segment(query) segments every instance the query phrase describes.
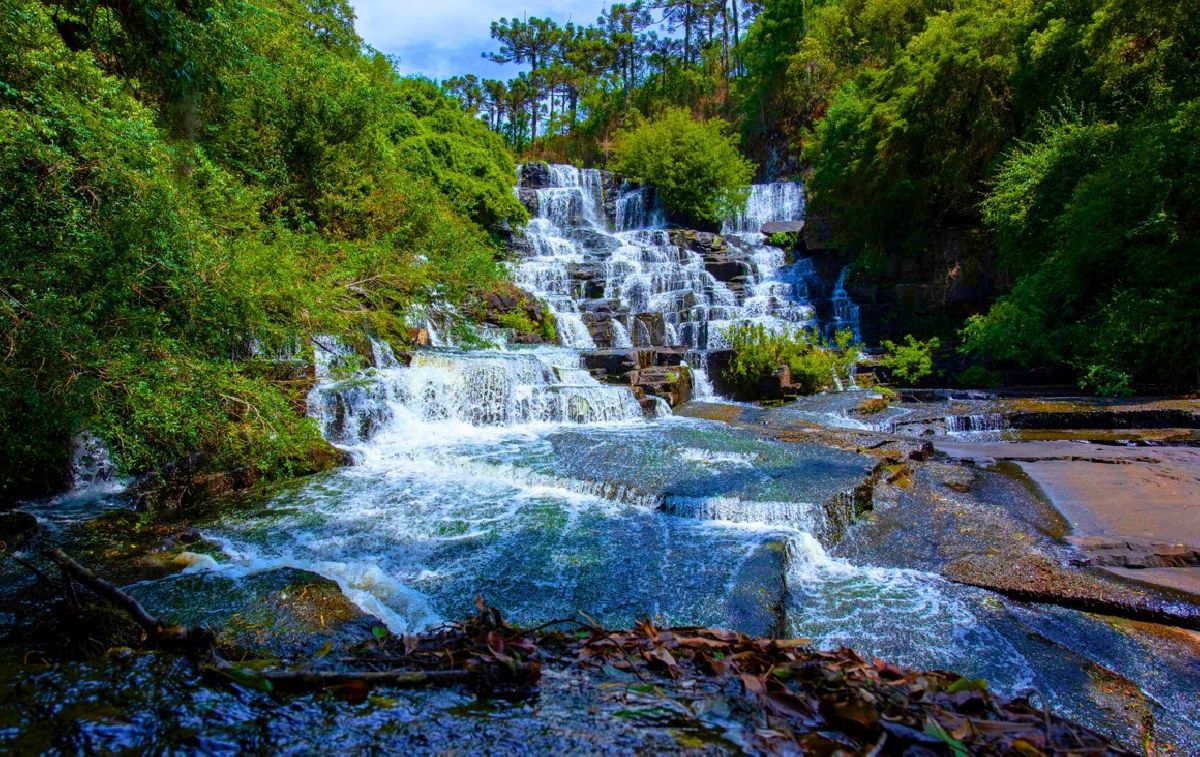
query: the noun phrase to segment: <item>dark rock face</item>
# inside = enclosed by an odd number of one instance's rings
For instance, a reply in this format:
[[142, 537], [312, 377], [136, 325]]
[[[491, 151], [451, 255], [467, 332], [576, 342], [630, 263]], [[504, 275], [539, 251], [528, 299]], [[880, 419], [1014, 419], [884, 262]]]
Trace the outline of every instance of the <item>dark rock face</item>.
[[538, 200], [536, 190], [523, 187], [518, 190], [518, 196], [519, 200], [528, 211], [531, 217], [536, 217], [539, 209]]
[[[598, 350], [585, 352], [583, 357], [585, 366], [590, 370], [603, 371], [607, 376], [614, 377], [623, 375], [643, 367], [643, 352], [631, 350]], [[646, 363], [645, 367], [649, 367], [650, 363]]]
[[532, 162], [522, 165], [520, 173], [519, 182], [522, 187], [529, 190], [545, 189], [551, 186], [552, 182], [549, 164], [542, 162]]
[[673, 407], [687, 402], [693, 396], [693, 383], [691, 370], [683, 366], [671, 367], [660, 367], [656, 366], [631, 372], [628, 376], [630, 384], [634, 387], [635, 391], [639, 389], [646, 395], [657, 397], [664, 400]]
[[632, 386], [639, 401], [651, 397], [658, 397], [674, 407], [690, 400], [694, 393], [693, 379], [690, 369], [682, 363], [686, 358], [686, 350], [678, 347], [658, 350], [597, 350], [584, 353], [584, 365], [602, 382]]

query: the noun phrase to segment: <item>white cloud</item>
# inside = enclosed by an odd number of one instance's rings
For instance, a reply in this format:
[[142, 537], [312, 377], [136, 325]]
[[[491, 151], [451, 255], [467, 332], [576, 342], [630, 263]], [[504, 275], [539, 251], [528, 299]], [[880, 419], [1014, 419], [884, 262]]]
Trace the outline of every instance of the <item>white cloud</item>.
[[458, 74], [473, 73], [490, 78], [504, 78], [513, 74], [518, 68], [496, 64], [481, 58], [481, 52], [497, 49], [489, 32], [491, 22], [503, 16], [512, 17], [533, 16], [550, 17], [560, 22], [592, 23], [608, 3], [604, 0], [527, 0], [523, 3], [488, 2], [484, 0], [350, 0], [357, 15], [356, 29], [367, 43], [387, 54], [400, 56], [399, 69], [404, 74], [422, 74], [439, 80]]

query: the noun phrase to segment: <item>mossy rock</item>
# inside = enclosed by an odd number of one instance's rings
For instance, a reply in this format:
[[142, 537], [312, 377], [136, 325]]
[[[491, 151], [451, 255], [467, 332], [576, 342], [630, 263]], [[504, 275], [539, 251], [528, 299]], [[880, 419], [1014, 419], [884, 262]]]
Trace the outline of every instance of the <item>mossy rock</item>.
[[253, 657], [288, 658], [313, 654], [330, 642], [335, 649], [344, 650], [371, 637], [373, 628], [384, 625], [380, 620], [362, 611], [345, 597], [336, 583], [312, 572], [291, 568], [281, 568], [245, 576], [206, 572], [186, 574], [170, 579], [132, 587], [130, 591], [154, 613], [175, 623], [205, 627], [215, 632], [220, 647]]

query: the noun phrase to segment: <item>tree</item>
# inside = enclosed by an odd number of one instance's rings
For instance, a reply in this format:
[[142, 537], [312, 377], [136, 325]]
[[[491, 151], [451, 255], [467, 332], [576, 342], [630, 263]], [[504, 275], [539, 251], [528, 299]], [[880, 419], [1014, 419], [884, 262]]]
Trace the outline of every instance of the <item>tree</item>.
[[[491, 24], [491, 37], [501, 43], [500, 52], [484, 53], [484, 57], [499, 63], [530, 63], [529, 79], [533, 103], [539, 101], [541, 90], [538, 86], [538, 78], [549, 57], [559, 43], [561, 30], [553, 20], [533, 17], [526, 21], [503, 18]], [[531, 110], [531, 125], [532, 139], [537, 139], [539, 107], [533, 106]]]
[[754, 167], [739, 154], [736, 138], [730, 135], [728, 123], [717, 119], [697, 122], [687, 110], [672, 108], [656, 121], [649, 122], [620, 134], [616, 149], [616, 171], [631, 180], [654, 185], [662, 194], [666, 206], [678, 217], [688, 222], [711, 226], [732, 215], [744, 205], [747, 188], [754, 175]]

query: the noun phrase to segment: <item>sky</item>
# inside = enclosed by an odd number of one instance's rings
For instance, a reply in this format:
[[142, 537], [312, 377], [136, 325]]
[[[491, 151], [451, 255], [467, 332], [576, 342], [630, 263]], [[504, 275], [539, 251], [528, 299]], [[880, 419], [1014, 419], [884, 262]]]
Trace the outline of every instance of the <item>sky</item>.
[[593, 23], [610, 0], [505, 0], [499, 2], [484, 0], [350, 0], [357, 16], [356, 27], [359, 34], [371, 46], [387, 54], [399, 57], [398, 69], [404, 74], [420, 74], [439, 80], [461, 74], [472, 73], [485, 78], [505, 79], [515, 74], [522, 67], [497, 64], [482, 58], [481, 52], [499, 49], [490, 37], [490, 22], [505, 15], [510, 18], [528, 16], [550, 17], [560, 22]]

